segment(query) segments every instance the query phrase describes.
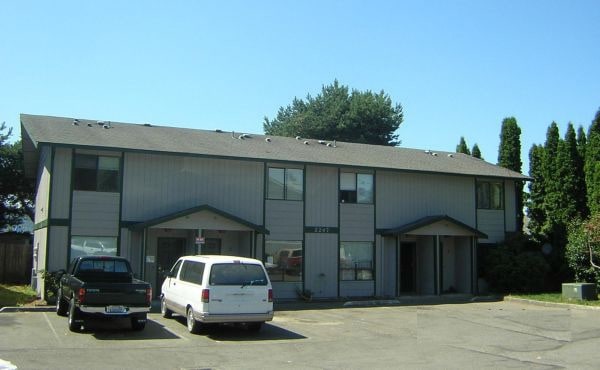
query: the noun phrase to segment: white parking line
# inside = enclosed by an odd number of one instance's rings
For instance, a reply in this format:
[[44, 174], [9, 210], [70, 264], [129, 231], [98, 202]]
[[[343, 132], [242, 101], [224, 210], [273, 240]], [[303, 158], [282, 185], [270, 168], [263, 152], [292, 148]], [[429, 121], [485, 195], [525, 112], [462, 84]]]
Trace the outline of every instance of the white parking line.
[[62, 341], [58, 335], [55, 329], [51, 323], [46, 313], [47, 312], [43, 312], [43, 315], [50, 328], [59, 344], [62, 344]]

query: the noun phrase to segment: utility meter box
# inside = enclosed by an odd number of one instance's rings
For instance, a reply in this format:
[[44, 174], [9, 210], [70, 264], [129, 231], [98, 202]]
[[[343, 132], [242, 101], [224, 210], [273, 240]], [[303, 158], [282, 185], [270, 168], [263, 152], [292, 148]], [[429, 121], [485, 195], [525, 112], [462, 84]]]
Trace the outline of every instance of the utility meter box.
[[592, 283], [563, 283], [562, 286], [562, 297], [567, 299], [590, 300], [598, 300], [598, 296], [596, 286], [596, 284]]

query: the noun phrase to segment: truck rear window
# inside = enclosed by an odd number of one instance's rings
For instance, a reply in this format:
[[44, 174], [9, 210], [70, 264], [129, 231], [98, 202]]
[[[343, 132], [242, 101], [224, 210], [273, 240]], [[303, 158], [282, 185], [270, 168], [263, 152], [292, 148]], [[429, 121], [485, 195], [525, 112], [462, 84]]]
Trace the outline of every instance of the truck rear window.
[[80, 263], [79, 272], [87, 273], [88, 272], [106, 272], [125, 273], [129, 272], [127, 264], [123, 261], [111, 260], [85, 260]]
[[212, 266], [210, 276], [209, 285], [259, 285], [263, 286], [267, 285], [267, 278], [262, 267], [262, 266], [255, 264], [228, 263], [224, 264], [216, 264]]

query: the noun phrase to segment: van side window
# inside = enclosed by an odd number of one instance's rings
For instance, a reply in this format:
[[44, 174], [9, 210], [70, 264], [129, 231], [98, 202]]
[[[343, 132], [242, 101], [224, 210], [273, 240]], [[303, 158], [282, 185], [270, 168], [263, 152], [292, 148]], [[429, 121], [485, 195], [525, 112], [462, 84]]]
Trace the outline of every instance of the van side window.
[[204, 263], [199, 262], [185, 261], [182, 271], [180, 279], [188, 282], [198, 284], [202, 284], [203, 276], [205, 265]]
[[182, 260], [178, 260], [175, 265], [171, 268], [170, 272], [173, 277], [177, 277], [177, 274], [182, 263]]

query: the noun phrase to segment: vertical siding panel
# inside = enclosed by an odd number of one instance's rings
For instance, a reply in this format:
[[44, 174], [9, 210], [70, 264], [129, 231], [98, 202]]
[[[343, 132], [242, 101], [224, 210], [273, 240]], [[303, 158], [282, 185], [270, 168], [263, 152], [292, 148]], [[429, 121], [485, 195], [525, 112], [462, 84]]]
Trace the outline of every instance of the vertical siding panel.
[[316, 298], [331, 298], [337, 296], [338, 264], [338, 246], [336, 234], [306, 234], [304, 255], [305, 263], [305, 274], [304, 276], [306, 289], [311, 290]]
[[35, 206], [35, 218], [34, 223], [39, 223], [48, 219], [49, 213], [48, 207], [49, 203], [50, 174], [51, 168], [51, 148], [47, 146], [43, 146], [40, 150], [40, 155], [38, 172], [37, 177]]
[[436, 215], [447, 215], [475, 228], [475, 190], [472, 178], [467, 177], [443, 175], [419, 174], [377, 171], [377, 228], [391, 228], [406, 224], [427, 216]]
[[340, 241], [374, 241], [374, 214], [375, 210], [373, 205], [369, 204], [340, 204]]
[[60, 218], [64, 219], [69, 218], [71, 173], [71, 149], [63, 148], [57, 148], [55, 151], [54, 164], [52, 178], [52, 203], [51, 217], [55, 219]]
[[307, 166], [306, 177], [306, 226], [313, 226], [337, 227], [338, 195], [338, 174], [336, 168], [330, 167]]
[[67, 268], [67, 249], [70, 245], [70, 241], [68, 239], [68, 227], [60, 226], [52, 226], [50, 236], [51, 240], [49, 242], [51, 251], [48, 251], [47, 271], [54, 271]]
[[303, 206], [302, 202], [296, 201], [266, 200], [266, 215], [265, 226], [271, 233], [267, 237], [268, 240], [279, 240], [302, 241], [304, 233], [303, 226]]
[[167, 215], [179, 211], [205, 204], [210, 205], [256, 224], [262, 224], [263, 167], [261, 162], [216, 159], [148, 154], [129, 153], [126, 157], [126, 168], [124, 180], [123, 219], [130, 221], [142, 221]]

